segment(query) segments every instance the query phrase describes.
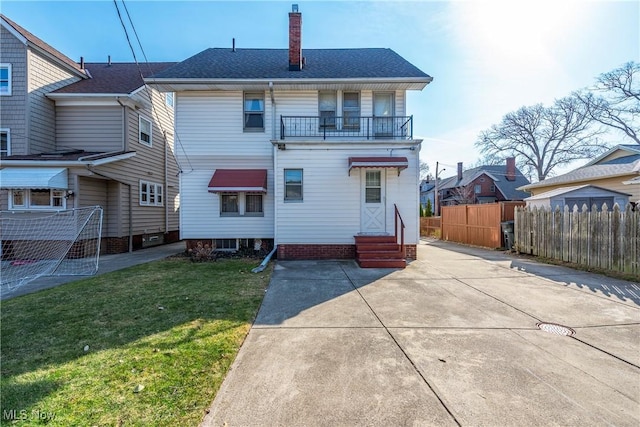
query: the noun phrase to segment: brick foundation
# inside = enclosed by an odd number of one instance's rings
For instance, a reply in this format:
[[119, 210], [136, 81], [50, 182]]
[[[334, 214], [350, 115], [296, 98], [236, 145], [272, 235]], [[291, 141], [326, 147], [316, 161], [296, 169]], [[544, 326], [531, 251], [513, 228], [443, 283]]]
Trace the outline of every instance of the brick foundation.
[[405, 245], [406, 255], [406, 259], [409, 260], [416, 260], [417, 258], [417, 245]]
[[356, 252], [355, 245], [308, 245], [284, 244], [278, 246], [277, 255], [279, 260], [328, 259], [355, 259]]

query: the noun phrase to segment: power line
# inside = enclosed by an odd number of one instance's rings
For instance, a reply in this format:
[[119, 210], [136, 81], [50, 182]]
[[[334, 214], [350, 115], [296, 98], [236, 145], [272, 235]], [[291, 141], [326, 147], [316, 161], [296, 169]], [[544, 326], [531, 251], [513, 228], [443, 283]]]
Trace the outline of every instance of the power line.
[[[116, 0], [114, 0], [114, 3], [120, 22], [125, 33], [126, 39], [132, 53], [139, 74], [150, 102], [152, 112], [163, 134], [166, 143], [166, 135], [167, 133], [162, 124], [153, 100], [152, 90], [144, 81], [145, 77], [142, 71], [133, 46]], [[153, 76], [153, 72], [143, 48], [125, 2], [121, 0], [133, 31], [144, 58], [148, 73]], [[167, 107], [166, 103], [162, 103], [169, 121], [174, 125], [174, 146], [176, 141], [177, 141], [186, 159], [191, 171], [194, 170], [187, 153], [180, 139], [174, 123]], [[184, 172], [182, 167], [176, 156], [174, 154], [174, 159], [179, 169], [180, 174]]]

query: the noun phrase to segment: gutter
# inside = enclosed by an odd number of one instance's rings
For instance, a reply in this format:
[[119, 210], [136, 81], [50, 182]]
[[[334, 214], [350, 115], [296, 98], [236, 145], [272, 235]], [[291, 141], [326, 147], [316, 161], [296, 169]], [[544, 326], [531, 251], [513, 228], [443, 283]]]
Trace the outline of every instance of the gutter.
[[277, 245], [274, 244], [274, 248], [272, 250], [265, 258], [258, 267], [255, 268], [251, 270], [253, 274], [254, 273], [258, 273], [263, 271], [273, 255], [277, 250]]
[[[67, 167], [88, 166], [86, 167], [98, 166], [122, 160], [128, 159], [135, 156], [137, 152], [131, 152], [120, 155], [92, 161], [78, 160], [72, 161], [68, 160], [64, 161], [46, 160], [2, 160], [2, 167], [17, 166], [36, 166]], [[98, 154], [82, 157], [79, 159], [89, 158], [93, 156], [98, 156], [104, 154]]]

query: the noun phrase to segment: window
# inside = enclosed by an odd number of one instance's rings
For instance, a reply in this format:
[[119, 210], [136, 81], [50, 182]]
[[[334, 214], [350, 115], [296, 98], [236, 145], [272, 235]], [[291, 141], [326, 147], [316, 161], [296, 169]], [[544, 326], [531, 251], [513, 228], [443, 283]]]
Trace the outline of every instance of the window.
[[358, 129], [360, 121], [360, 96], [359, 92], [343, 92], [343, 126], [346, 128], [352, 128]]
[[10, 134], [8, 129], [0, 129], [0, 155], [10, 155], [11, 153], [10, 142]]
[[241, 192], [239, 193], [220, 193], [220, 216], [264, 216], [263, 209], [263, 194], [248, 193]]
[[66, 209], [66, 203], [66, 190], [34, 189], [23, 189], [21, 190], [12, 190], [10, 197], [10, 209]]
[[163, 206], [163, 186], [164, 185], [145, 181], [140, 181], [140, 199], [139, 204], [145, 206]]
[[244, 93], [244, 130], [264, 130], [264, 93]]
[[237, 239], [215, 239], [215, 249], [217, 250], [221, 250], [234, 251], [238, 249], [237, 243]]
[[365, 203], [381, 203], [381, 196], [382, 192], [381, 181], [381, 171], [366, 171], [365, 199]]
[[481, 185], [476, 185], [475, 184], [474, 189], [475, 194], [479, 194], [482, 192], [482, 188]]
[[166, 105], [170, 107], [174, 107], [174, 93], [172, 92], [167, 92], [165, 95], [165, 101]]
[[494, 193], [495, 191], [495, 185], [491, 185], [490, 188], [490, 192]]
[[237, 193], [229, 193], [225, 194], [221, 194], [221, 212], [220, 210], [222, 216], [236, 216], [240, 214], [239, 210], [238, 195]]
[[150, 147], [152, 146], [152, 125], [151, 121], [139, 115], [139, 142]]
[[284, 201], [303, 201], [303, 169], [284, 169], [285, 190]]
[[262, 194], [246, 194], [245, 199], [245, 215], [263, 215], [263, 198]]
[[322, 130], [323, 128], [330, 129], [336, 129], [336, 120], [335, 120], [337, 109], [337, 91], [320, 91], [318, 100], [320, 121], [319, 125]]
[[12, 73], [11, 64], [0, 64], [0, 96], [8, 96], [12, 94]]

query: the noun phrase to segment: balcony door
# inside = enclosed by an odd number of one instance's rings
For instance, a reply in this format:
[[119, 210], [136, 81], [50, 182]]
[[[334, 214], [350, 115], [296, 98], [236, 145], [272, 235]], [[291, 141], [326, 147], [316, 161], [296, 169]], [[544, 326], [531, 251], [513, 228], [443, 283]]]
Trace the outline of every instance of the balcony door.
[[361, 184], [362, 188], [361, 203], [361, 233], [366, 234], [381, 234], [386, 232], [385, 183], [386, 178], [384, 169], [361, 169]]
[[374, 129], [374, 138], [389, 138], [394, 135], [393, 128], [394, 122], [393, 118], [394, 114], [394, 93], [390, 92], [376, 92], [373, 97]]

